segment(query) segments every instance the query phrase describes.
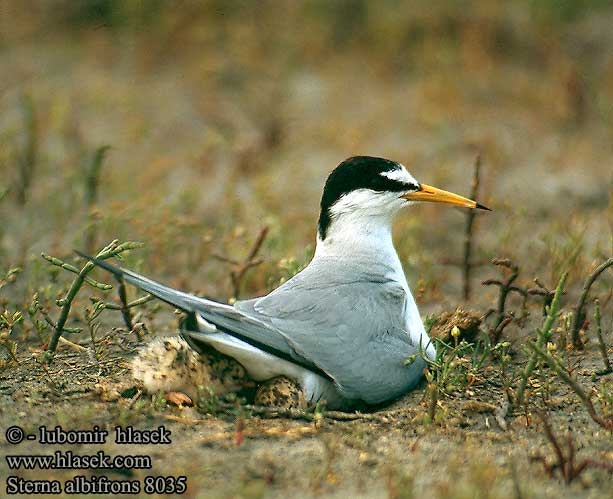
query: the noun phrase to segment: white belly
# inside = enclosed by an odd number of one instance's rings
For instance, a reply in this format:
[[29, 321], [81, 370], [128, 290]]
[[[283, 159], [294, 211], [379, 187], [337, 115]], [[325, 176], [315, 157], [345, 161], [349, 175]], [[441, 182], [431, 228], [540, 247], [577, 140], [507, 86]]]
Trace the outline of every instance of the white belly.
[[185, 330], [184, 333], [189, 335], [200, 341], [207, 343], [218, 351], [235, 359], [244, 367], [250, 377], [256, 381], [265, 381], [280, 376], [285, 376], [297, 382], [302, 387], [306, 401], [316, 403], [321, 400], [325, 400], [329, 409], [342, 408], [345, 401], [331, 381], [303, 367], [272, 355], [226, 333], [193, 333]]

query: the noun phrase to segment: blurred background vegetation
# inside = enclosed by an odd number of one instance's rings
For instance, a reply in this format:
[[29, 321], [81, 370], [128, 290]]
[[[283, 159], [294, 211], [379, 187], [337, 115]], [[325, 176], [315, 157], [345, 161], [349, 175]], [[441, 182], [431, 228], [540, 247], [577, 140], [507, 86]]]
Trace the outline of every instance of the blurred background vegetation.
[[[225, 300], [232, 296], [227, 266], [212, 255], [242, 259], [263, 225], [271, 227], [261, 252], [265, 262], [248, 275], [244, 295], [263, 294], [305, 258], [305, 247], [314, 245], [319, 198], [327, 173], [344, 158], [358, 154], [378, 155], [404, 162], [418, 180], [468, 195], [476, 153], [484, 157], [480, 200], [496, 210], [477, 219], [476, 260], [509, 255], [521, 264], [525, 280], [537, 275], [553, 288], [562, 269], [577, 266], [570, 283], [580, 283], [593, 263], [611, 254], [611, 185], [613, 130], [613, 5], [607, 0], [428, 1], [420, 2], [347, 0], [309, 1], [24, 0], [0, 2], [0, 272], [19, 266], [25, 272], [4, 302], [22, 303], [58, 272], [40, 259], [40, 251], [71, 258], [71, 248], [99, 247], [115, 238], [144, 241], [147, 247], [129, 256], [129, 264], [173, 285]], [[460, 270], [448, 263], [461, 258], [464, 221], [462, 211], [423, 205], [403, 214], [395, 229], [398, 248], [422, 308], [449, 308], [461, 300]], [[473, 298], [483, 303], [494, 299], [485, 288]], [[611, 278], [605, 275], [598, 286], [611, 287]], [[92, 168], [100, 171], [92, 191]], [[477, 277], [492, 270], [479, 266]]]

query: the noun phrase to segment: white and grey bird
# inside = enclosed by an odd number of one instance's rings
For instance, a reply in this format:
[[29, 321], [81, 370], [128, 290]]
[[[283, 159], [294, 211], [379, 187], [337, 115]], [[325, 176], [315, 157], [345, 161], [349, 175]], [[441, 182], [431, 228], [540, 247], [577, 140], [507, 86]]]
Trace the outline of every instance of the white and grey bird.
[[[295, 380], [309, 402], [326, 401], [327, 408], [346, 409], [365, 404], [378, 404], [398, 398], [416, 385], [422, 376], [425, 361], [419, 353], [431, 359], [435, 358], [435, 349], [425, 330], [392, 240], [392, 221], [399, 210], [415, 202], [430, 201], [472, 208], [488, 209], [475, 201], [420, 183], [398, 162], [375, 157], [359, 156], [346, 159], [335, 168], [327, 179], [321, 200], [316, 249], [313, 259], [306, 268], [266, 296], [237, 302], [232, 307], [170, 288], [138, 274], [83, 255], [127, 282], [184, 311], [187, 315], [180, 332], [191, 347], [199, 351], [203, 344], [236, 359], [254, 380], [263, 381], [282, 376]], [[412, 364], [405, 361], [417, 354]]]

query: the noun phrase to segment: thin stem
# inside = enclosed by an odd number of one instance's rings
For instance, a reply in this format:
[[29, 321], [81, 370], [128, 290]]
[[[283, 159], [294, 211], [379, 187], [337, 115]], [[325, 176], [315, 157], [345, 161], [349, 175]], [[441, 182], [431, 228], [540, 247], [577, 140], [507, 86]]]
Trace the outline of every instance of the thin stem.
[[[146, 295], [142, 297], [134, 300], [130, 302], [126, 305], [128, 309], [136, 307], [144, 304], [148, 302], [153, 300], [155, 297], [151, 295]], [[121, 310], [122, 308], [121, 306], [114, 303], [103, 303], [103, 308], [111, 310]], [[97, 298], [90, 298], [95, 303], [99, 301]]]
[[[472, 266], [471, 258], [473, 242], [473, 229], [476, 210], [468, 210], [466, 216], [463, 263], [463, 296], [465, 301], [469, 300], [471, 292], [470, 276], [473, 265]], [[475, 199], [477, 198], [480, 181], [481, 156], [479, 153], [475, 160], [474, 171], [472, 183], [471, 199]]]
[[575, 307], [575, 311], [573, 319], [572, 329], [571, 327], [573, 345], [578, 348], [582, 348], [579, 332], [585, 320], [585, 304], [590, 288], [596, 280], [605, 270], [613, 265], [613, 256], [597, 267], [585, 281], [582, 293]]
[[[63, 269], [73, 273], [79, 275], [81, 271], [72, 265], [62, 261], [58, 258], [48, 255], [44, 253], [41, 253], [41, 257], [46, 260], [50, 263]], [[112, 286], [107, 284], [101, 283], [95, 280], [88, 276], [83, 276], [86, 283], [95, 288], [103, 290], [107, 290], [112, 289]]]
[[611, 364], [607, 352], [607, 348], [602, 335], [602, 329], [599, 300], [596, 299], [594, 302], [595, 308], [595, 313], [596, 331], [599, 347], [600, 352], [603, 359], [605, 369], [602, 374], [606, 374], [612, 372]]
[[125, 282], [121, 277], [118, 281], [119, 282], [118, 289], [118, 293], [121, 305], [120, 310], [125, 324], [128, 331], [131, 331], [133, 327], [132, 319], [132, 315], [128, 306]]
[[23, 150], [19, 158], [19, 177], [16, 192], [18, 204], [23, 206], [26, 202], [28, 193], [32, 180], [37, 162], [38, 152], [38, 132], [37, 117], [32, 96], [28, 94], [24, 94], [21, 98], [21, 104], [24, 122], [26, 142]]

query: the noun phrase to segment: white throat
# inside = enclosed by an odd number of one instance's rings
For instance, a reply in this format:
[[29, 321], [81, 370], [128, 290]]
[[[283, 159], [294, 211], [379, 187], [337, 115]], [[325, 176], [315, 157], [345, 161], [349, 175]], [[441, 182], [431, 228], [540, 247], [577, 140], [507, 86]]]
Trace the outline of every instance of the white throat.
[[325, 240], [320, 239], [322, 234], [318, 234], [315, 256], [361, 256], [390, 259], [394, 261], [399, 260], [392, 241], [392, 224], [394, 215], [407, 203], [399, 198], [397, 194], [381, 193], [376, 194], [371, 191], [365, 189], [353, 192], [343, 197], [331, 208], [331, 225], [327, 228]]
[[382, 219], [377, 217], [361, 217], [357, 216], [349, 216], [333, 223], [329, 229], [325, 240], [321, 241], [321, 237], [318, 233], [315, 256], [372, 256], [379, 255], [386, 258], [393, 255], [397, 258], [396, 252], [392, 242], [391, 220]]

